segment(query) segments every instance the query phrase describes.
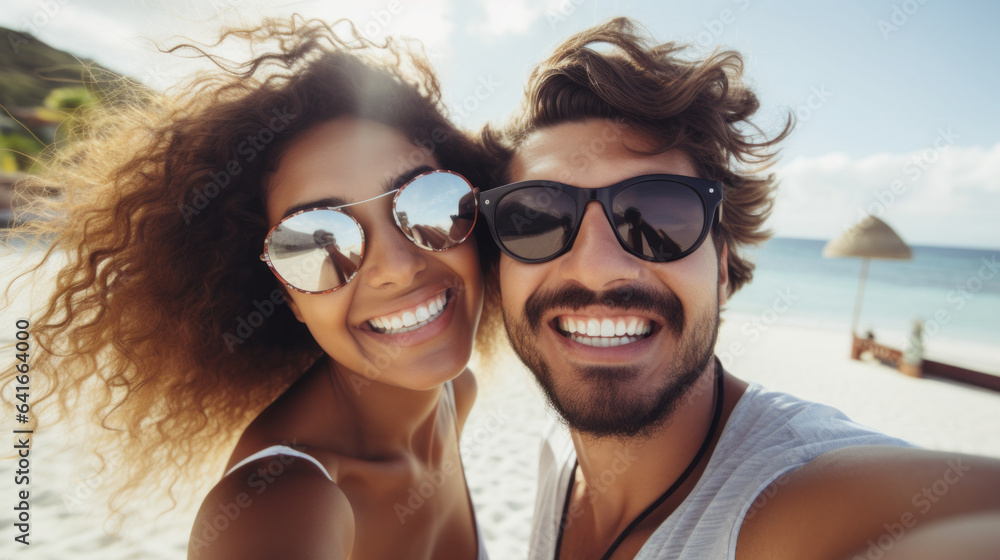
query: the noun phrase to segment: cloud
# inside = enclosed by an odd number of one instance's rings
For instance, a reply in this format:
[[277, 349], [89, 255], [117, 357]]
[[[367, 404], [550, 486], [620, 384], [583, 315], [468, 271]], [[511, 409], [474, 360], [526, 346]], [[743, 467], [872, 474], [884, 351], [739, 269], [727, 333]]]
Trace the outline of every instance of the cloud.
[[855, 160], [841, 153], [798, 158], [776, 169], [781, 183], [771, 224], [778, 235], [792, 237], [833, 238], [868, 214], [885, 219], [908, 243], [953, 246], [1000, 247], [1000, 222], [995, 215], [1000, 208], [1000, 143], [988, 148], [978, 146], [964, 147], [949, 143], [948, 131], [941, 131], [935, 145], [908, 153], [882, 153]]
[[480, 6], [485, 12], [483, 22], [476, 26], [478, 32], [488, 37], [498, 37], [508, 35], [522, 35], [530, 31], [535, 22], [544, 17], [550, 18], [551, 22], [563, 20], [576, 10], [578, 5], [585, 0], [549, 0], [532, 2], [528, 0], [480, 0]]

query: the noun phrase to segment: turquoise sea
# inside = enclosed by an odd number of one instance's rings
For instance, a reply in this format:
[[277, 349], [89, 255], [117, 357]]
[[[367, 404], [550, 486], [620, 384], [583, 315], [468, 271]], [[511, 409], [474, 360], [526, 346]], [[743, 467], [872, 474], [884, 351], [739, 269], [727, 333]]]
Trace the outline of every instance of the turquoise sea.
[[[924, 320], [923, 337], [928, 344], [955, 342], [996, 348], [995, 361], [1000, 365], [1000, 249], [994, 250], [914, 246], [912, 261], [871, 259], [858, 328], [860, 334], [872, 330], [880, 339], [885, 335], [898, 339], [910, 333], [915, 319]], [[843, 330], [848, 337], [862, 266], [861, 258], [824, 258], [821, 253], [826, 242], [821, 240], [776, 238], [749, 252], [757, 264], [753, 281], [732, 297], [723, 315], [754, 318], [748, 330], [776, 323]]]
[[[914, 246], [912, 261], [871, 260], [858, 329], [860, 333], [872, 330], [879, 339], [897, 347], [904, 343], [916, 318], [924, 320], [924, 340], [929, 351], [949, 345], [975, 349], [977, 363], [995, 364], [990, 368], [1000, 372], [1000, 249], [993, 250]], [[757, 265], [753, 280], [730, 299], [723, 313], [723, 319], [740, 324], [743, 335], [753, 338], [755, 333], [776, 324], [828, 329], [842, 332], [848, 342], [862, 261], [857, 258], [826, 259], [821, 255], [825, 240], [776, 238], [748, 252]], [[29, 301], [22, 295], [15, 298], [14, 305], [0, 311], [0, 317], [6, 320], [26, 313]], [[20, 254], [0, 256], [0, 280], [5, 288]]]

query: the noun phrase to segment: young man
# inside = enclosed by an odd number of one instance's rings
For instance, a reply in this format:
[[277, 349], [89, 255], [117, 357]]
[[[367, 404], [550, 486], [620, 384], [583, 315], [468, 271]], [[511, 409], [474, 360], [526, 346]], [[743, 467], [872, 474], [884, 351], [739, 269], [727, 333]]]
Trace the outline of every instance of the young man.
[[940, 557], [925, 542], [944, 547], [948, 557], [994, 558], [1000, 506], [1000, 464], [995, 460], [925, 451], [853, 423], [836, 410], [750, 385], [725, 372], [713, 355], [721, 304], [752, 276], [753, 265], [739, 256], [744, 245], [766, 239], [762, 226], [770, 208], [774, 177], [754, 174], [771, 162], [772, 147], [787, 134], [790, 124], [772, 140], [761, 139], [749, 121], [759, 102], [741, 81], [742, 59], [729, 51], [693, 63], [672, 45], [654, 45], [637, 34], [630, 20], [617, 19], [569, 38], [530, 77], [524, 114], [502, 131], [487, 130], [483, 137], [501, 161], [500, 182], [510, 184], [484, 192], [480, 203], [501, 253], [493, 260], [493, 293], [499, 295], [510, 341], [569, 428], [569, 437], [555, 429], [543, 444], [531, 559], [663, 558], [816, 559]]

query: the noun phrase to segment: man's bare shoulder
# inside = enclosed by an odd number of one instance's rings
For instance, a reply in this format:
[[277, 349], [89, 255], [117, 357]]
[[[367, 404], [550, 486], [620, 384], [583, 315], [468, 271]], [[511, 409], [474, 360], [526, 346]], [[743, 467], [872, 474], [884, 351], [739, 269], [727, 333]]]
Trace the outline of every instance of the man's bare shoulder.
[[824, 559], [866, 558], [871, 547], [878, 558], [913, 529], [964, 514], [1000, 510], [1000, 460], [975, 456], [907, 448], [863, 446], [843, 448], [825, 453], [804, 466], [783, 476], [764, 491], [741, 527], [736, 556], [741, 560], [758, 559], [807, 558]]
[[189, 541], [188, 560], [212, 560], [270, 558], [347, 558], [353, 545], [355, 522], [351, 506], [344, 492], [315, 465], [307, 460], [285, 455], [277, 455], [251, 462], [226, 476], [211, 490], [201, 505]]

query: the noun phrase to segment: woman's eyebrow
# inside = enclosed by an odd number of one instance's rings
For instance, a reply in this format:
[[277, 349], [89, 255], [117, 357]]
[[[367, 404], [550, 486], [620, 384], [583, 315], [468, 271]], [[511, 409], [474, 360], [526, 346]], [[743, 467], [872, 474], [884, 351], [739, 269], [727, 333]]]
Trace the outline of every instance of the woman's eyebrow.
[[348, 203], [343, 198], [339, 197], [326, 197], [324, 198], [300, 203], [290, 207], [286, 210], [281, 218], [282, 219], [301, 211], [322, 207], [334, 207], [341, 206]]
[[416, 177], [427, 172], [436, 170], [428, 165], [424, 165], [409, 170], [393, 177], [388, 175], [382, 184], [384, 191], [389, 192], [398, 189], [402, 187]]
[[[402, 187], [416, 177], [424, 173], [435, 170], [434, 168], [424, 165], [410, 170], [395, 176], [388, 176], [382, 183], [384, 193], [389, 193]], [[315, 208], [326, 207], [336, 207], [351, 204], [341, 197], [326, 197], [297, 204], [290, 207], [285, 211], [281, 219], [298, 212]]]

